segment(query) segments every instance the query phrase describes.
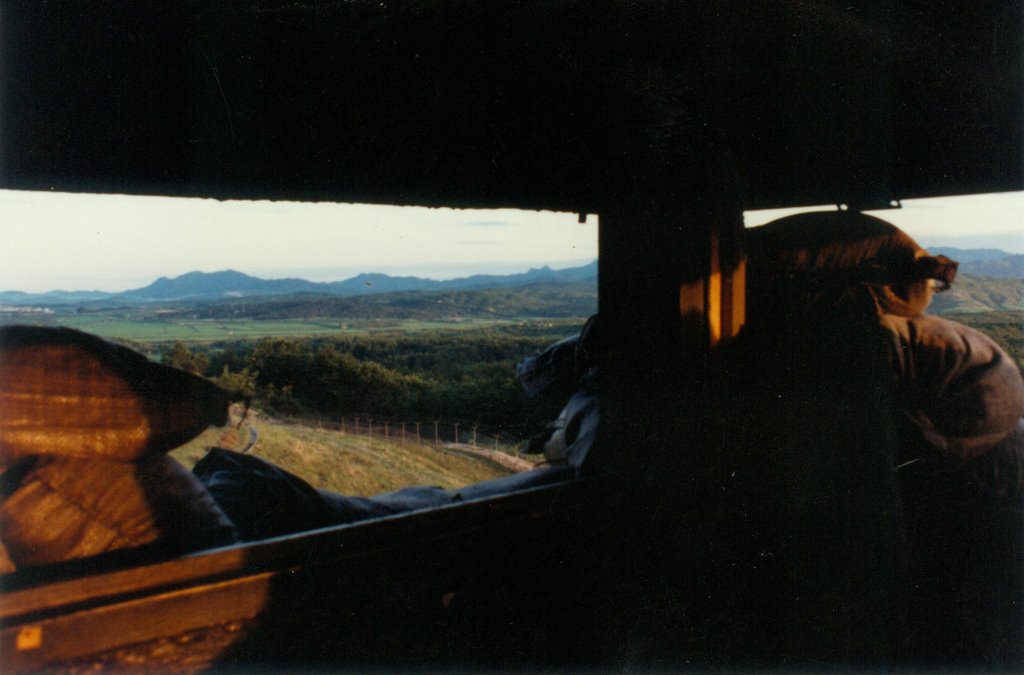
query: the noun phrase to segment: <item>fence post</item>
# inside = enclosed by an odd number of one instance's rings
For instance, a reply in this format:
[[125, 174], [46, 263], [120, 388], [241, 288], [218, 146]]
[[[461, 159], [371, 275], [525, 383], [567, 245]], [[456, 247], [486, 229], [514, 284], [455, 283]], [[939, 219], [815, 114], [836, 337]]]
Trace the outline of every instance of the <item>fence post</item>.
[[341, 416], [340, 421], [340, 430], [342, 434], [345, 434], [346, 430], [345, 425], [345, 418]]
[[357, 415], [354, 419], [355, 423], [355, 435], [359, 435], [360, 431], [359, 422], [359, 418]]
[[438, 421], [435, 420], [433, 423], [434, 427], [434, 442], [435, 444], [439, 444], [438, 426]]
[[459, 436], [458, 431], [459, 427], [459, 423], [455, 423], [454, 425], [454, 429], [455, 435], [454, 443], [457, 444], [459, 443]]
[[472, 444], [475, 449], [477, 446], [477, 431], [478, 427], [473, 425], [472, 430]]

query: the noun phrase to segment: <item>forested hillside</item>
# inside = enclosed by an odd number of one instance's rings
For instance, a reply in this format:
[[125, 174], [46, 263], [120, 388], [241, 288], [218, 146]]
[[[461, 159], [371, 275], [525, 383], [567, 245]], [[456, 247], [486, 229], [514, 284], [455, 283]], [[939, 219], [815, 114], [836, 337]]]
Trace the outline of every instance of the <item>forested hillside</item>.
[[937, 314], [1002, 311], [1010, 310], [1019, 311], [1024, 310], [1024, 278], [998, 278], [974, 276], [967, 274], [958, 274], [950, 289], [935, 294], [929, 311]]
[[228, 319], [242, 317], [259, 320], [325, 318], [364, 318], [438, 320], [461, 318], [570, 317], [589, 316], [597, 311], [597, 292], [594, 280], [573, 282], [548, 282], [519, 287], [456, 291], [411, 291], [349, 297], [314, 294], [301, 294], [283, 297], [242, 298], [197, 305], [191, 313], [198, 318]]
[[525, 357], [578, 330], [580, 326], [562, 327], [557, 335], [542, 327], [528, 326], [521, 329], [496, 329], [467, 332], [451, 331], [424, 331], [413, 334], [345, 336], [298, 339], [268, 339], [188, 347], [180, 342], [164, 349], [162, 361], [211, 377], [227, 388], [256, 396], [262, 405], [279, 414], [304, 416], [364, 413], [408, 421], [441, 420], [464, 423], [506, 438], [526, 438], [557, 415], [565, 396], [529, 400], [516, 380], [515, 365]]
[[967, 262], [961, 264], [960, 269], [964, 272], [972, 275], [1005, 278], [1021, 279], [1024, 275], [1024, 254], [1015, 254], [996, 259]]

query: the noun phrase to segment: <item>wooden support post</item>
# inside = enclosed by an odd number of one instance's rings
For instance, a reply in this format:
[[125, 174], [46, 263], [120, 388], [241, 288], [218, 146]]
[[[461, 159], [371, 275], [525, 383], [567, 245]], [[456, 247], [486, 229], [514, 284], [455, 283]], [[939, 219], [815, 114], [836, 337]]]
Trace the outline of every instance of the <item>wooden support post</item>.
[[[707, 195], [695, 195], [689, 203], [660, 203], [652, 200], [602, 211], [599, 223], [601, 255], [599, 274], [600, 311], [605, 343], [602, 371], [602, 439], [595, 459], [609, 462], [609, 466], [629, 470], [641, 465], [656, 472], [662, 461], [680, 469], [682, 456], [702, 449], [705, 418], [714, 411], [700, 408], [706, 402], [711, 352], [724, 340], [737, 335], [745, 320], [745, 266], [742, 250], [742, 213], [735, 202], [716, 203]], [[635, 448], [634, 438], [652, 439], [655, 447]], [[607, 440], [609, 453], [599, 449]], [[633, 446], [633, 453], [622, 450]]]
[[745, 323], [746, 309], [746, 262], [742, 249], [742, 212], [711, 213], [712, 220], [708, 229], [709, 262], [707, 291], [704, 301], [706, 314], [708, 318], [708, 334], [709, 346], [713, 349], [722, 341], [736, 336]]
[[[592, 467], [616, 472], [616, 491], [603, 501], [600, 521], [617, 547], [639, 553], [623, 559], [617, 577], [678, 581], [681, 597], [698, 597], [701, 564], [694, 542], [707, 533], [702, 527], [709, 519], [710, 458], [716, 456], [715, 431], [719, 410], [712, 400], [712, 353], [723, 340], [736, 334], [743, 323], [744, 291], [741, 243], [742, 214], [735, 202], [718, 204], [698, 186], [703, 182], [695, 175], [692, 194], [672, 199], [649, 193], [647, 200], [619, 201], [599, 215], [599, 290], [601, 338], [600, 424], [597, 442], [588, 460]], [[646, 587], [642, 581], [623, 601], [624, 612], [650, 616], [652, 621], [674, 616], [679, 607], [662, 605], [664, 589], [659, 582]]]

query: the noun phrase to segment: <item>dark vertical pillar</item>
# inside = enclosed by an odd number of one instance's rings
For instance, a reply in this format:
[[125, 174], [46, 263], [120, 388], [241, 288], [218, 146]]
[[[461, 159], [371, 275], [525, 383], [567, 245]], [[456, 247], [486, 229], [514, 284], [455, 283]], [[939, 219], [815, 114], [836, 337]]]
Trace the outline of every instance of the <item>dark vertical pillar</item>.
[[745, 301], [745, 270], [740, 242], [742, 216], [737, 204], [711, 199], [709, 193], [686, 203], [635, 202], [606, 209], [600, 214], [600, 316], [607, 341], [602, 370], [602, 424], [597, 451], [597, 460], [619, 475], [621, 488], [608, 503], [607, 519], [618, 553], [610, 553], [610, 577], [622, 581], [623, 661], [640, 665], [665, 658], [675, 660], [694, 647], [696, 632], [687, 623], [687, 605], [694, 600], [691, 584], [701, 544], [694, 539], [706, 501], [702, 499], [708, 480], [710, 425], [716, 412], [709, 399], [712, 355], [717, 346], [735, 334], [743, 324]]

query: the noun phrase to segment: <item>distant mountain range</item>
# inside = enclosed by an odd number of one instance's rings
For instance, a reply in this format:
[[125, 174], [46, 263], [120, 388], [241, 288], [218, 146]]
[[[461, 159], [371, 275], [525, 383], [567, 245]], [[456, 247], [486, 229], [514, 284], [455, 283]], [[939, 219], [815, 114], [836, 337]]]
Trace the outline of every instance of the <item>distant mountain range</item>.
[[[443, 281], [410, 276], [363, 274], [342, 281], [318, 283], [296, 278], [267, 280], [230, 270], [212, 273], [192, 272], [173, 278], [163, 277], [142, 288], [116, 293], [92, 291], [56, 291], [36, 295], [14, 291], [0, 292], [0, 305], [35, 307], [79, 305], [90, 311], [135, 304], [188, 303], [197, 316], [217, 317], [246, 316], [268, 318], [335, 316], [362, 316], [419, 318], [438, 314], [452, 316], [522, 314], [533, 304], [533, 311], [553, 316], [589, 314], [596, 310], [596, 289], [597, 261], [582, 266], [556, 270], [546, 266], [511, 275], [479, 275]], [[960, 262], [958, 277], [950, 291], [936, 295], [930, 311], [937, 313], [1024, 310], [1024, 256], [995, 249], [961, 249], [935, 246], [928, 250], [946, 255]]]
[[941, 254], [959, 262], [959, 272], [974, 276], [984, 276], [998, 278], [1024, 278], [1024, 254], [1011, 254], [998, 249], [962, 249], [951, 247], [935, 247], [927, 249], [934, 254]]
[[924, 246], [932, 255], [945, 255], [963, 264], [981, 261], [997, 260], [1003, 258], [1009, 257], [1014, 255], [1002, 250], [991, 248], [983, 248], [965, 249], [949, 246]]
[[993, 260], [975, 261], [962, 263], [959, 268], [963, 273], [978, 276], [1019, 279], [1024, 277], [1024, 255], [1019, 254]]
[[575, 282], [596, 279], [598, 265], [595, 261], [583, 266], [554, 270], [547, 266], [509, 275], [478, 275], [442, 281], [412, 276], [392, 276], [384, 274], [362, 274], [342, 281], [330, 282], [313, 282], [296, 278], [266, 280], [231, 270], [208, 273], [195, 271], [173, 278], [162, 277], [147, 286], [118, 293], [106, 293], [98, 291], [58, 291], [36, 294], [13, 291], [0, 292], [0, 304], [15, 305], [52, 305], [108, 301], [131, 302], [183, 301], [198, 302], [242, 298], [281, 296], [310, 293], [346, 297], [405, 291], [457, 291], [498, 288], [511, 288], [544, 282]]

